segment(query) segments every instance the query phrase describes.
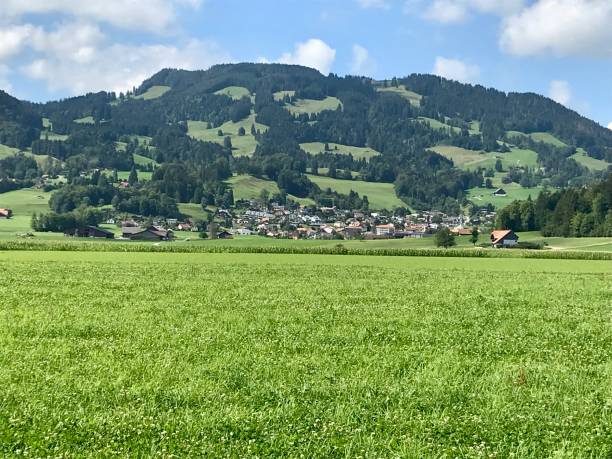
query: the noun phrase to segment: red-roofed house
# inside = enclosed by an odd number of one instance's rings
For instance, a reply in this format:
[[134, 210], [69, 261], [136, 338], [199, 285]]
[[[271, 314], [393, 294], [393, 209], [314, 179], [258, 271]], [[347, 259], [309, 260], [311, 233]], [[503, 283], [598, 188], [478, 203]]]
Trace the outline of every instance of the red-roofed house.
[[503, 247], [515, 247], [518, 243], [518, 236], [511, 230], [496, 230], [491, 233], [491, 241], [492, 245], [496, 248]]

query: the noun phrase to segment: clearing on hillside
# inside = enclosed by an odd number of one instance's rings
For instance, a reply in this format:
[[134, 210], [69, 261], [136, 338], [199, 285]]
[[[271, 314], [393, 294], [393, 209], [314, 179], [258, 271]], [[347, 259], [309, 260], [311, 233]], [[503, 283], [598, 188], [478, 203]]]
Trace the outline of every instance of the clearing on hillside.
[[583, 148], [578, 148], [576, 153], [570, 157], [580, 164], [592, 171], [600, 171], [607, 170], [612, 164], [605, 161], [601, 160], [588, 156]]
[[273, 95], [275, 100], [278, 101], [282, 101], [286, 96], [293, 97], [295, 96], [296, 91], [290, 90], [287, 90], [283, 91], [279, 91], [274, 93]]
[[146, 92], [134, 97], [136, 99], [151, 100], [156, 99], [162, 96], [172, 89], [168, 86], [155, 85], [148, 88]]
[[317, 114], [326, 110], [336, 110], [343, 105], [340, 100], [334, 97], [329, 97], [329, 96], [322, 100], [306, 99], [298, 99], [292, 104], [285, 104], [285, 108], [295, 115], [304, 114]]
[[[223, 146], [225, 137], [229, 136], [232, 142], [232, 152], [234, 156], [251, 156], [255, 151], [258, 143], [256, 139], [251, 133], [252, 126], [255, 125], [255, 129], [263, 133], [267, 131], [268, 127], [264, 125], [255, 122], [255, 114], [251, 114], [250, 116], [241, 121], [234, 123], [230, 121], [217, 128], [207, 129], [208, 123], [200, 121], [188, 121], [188, 134], [195, 139], [217, 143]], [[241, 127], [245, 130], [245, 136], [239, 136], [238, 132]], [[223, 136], [218, 136], [219, 130], [222, 130]]]
[[443, 130], [456, 133], [460, 133], [461, 129], [460, 128], [443, 123], [435, 119], [426, 117], [419, 117], [418, 120], [429, 125], [432, 129]]
[[497, 159], [500, 159], [505, 170], [511, 167], [528, 167], [533, 168], [537, 167], [537, 153], [531, 150], [524, 149], [512, 148], [510, 152], [505, 153], [495, 152], [487, 152], [474, 150], [470, 150], [459, 147], [440, 145], [428, 149], [438, 153], [452, 160], [455, 164], [455, 166], [464, 169], [474, 169], [479, 167], [487, 169], [494, 168]]
[[74, 123], [81, 124], [91, 124], [91, 125], [95, 124], [95, 120], [94, 120], [93, 116], [87, 116], [82, 118], [73, 120]]
[[394, 185], [390, 183], [380, 183], [368, 182], [357, 180], [344, 180], [321, 176], [308, 174], [308, 178], [319, 186], [323, 190], [329, 188], [343, 194], [347, 194], [352, 190], [358, 193], [360, 197], [367, 196], [370, 209], [386, 209], [390, 210], [399, 207], [408, 207], [405, 203], [396, 196]]
[[0, 144], [0, 159], [3, 159], [7, 157], [12, 156], [19, 153], [21, 150], [17, 148], [11, 147], [4, 145]]
[[506, 136], [510, 141], [514, 137], [530, 137], [533, 141], [547, 143], [554, 146], [559, 147], [563, 147], [568, 145], [562, 141], [551, 134], [546, 132], [538, 132], [527, 134], [517, 131], [506, 131]]
[[383, 92], [394, 93], [399, 95], [407, 99], [410, 103], [412, 105], [416, 107], [420, 107], [423, 96], [407, 89], [404, 85], [401, 85], [397, 87], [378, 87], [376, 91]]
[[224, 95], [230, 97], [235, 100], [238, 100], [246, 96], [251, 98], [251, 93], [247, 88], [238, 86], [230, 86], [217, 91], [213, 94], [220, 95]]
[[314, 155], [322, 153], [343, 154], [347, 155], [351, 154], [355, 160], [365, 159], [368, 160], [381, 154], [377, 151], [367, 147], [356, 147], [333, 143], [328, 143], [330, 150], [325, 153], [325, 143], [319, 142], [312, 142], [310, 143], [303, 143], [299, 145], [303, 150]]

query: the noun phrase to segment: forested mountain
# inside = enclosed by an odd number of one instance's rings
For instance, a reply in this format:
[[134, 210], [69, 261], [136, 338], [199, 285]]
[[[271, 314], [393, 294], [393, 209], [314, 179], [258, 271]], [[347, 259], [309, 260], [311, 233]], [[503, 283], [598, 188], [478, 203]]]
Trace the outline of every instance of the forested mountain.
[[[528, 187], [581, 185], [605, 176], [608, 163], [612, 162], [612, 132], [551, 100], [535, 94], [509, 94], [479, 86], [466, 85], [430, 75], [415, 75], [381, 82], [361, 77], [324, 76], [310, 68], [277, 64], [218, 65], [206, 71], [163, 70], [126, 94], [96, 93], [43, 104], [21, 102], [0, 91], [0, 144], [59, 159], [50, 172], [39, 165], [38, 174], [62, 171], [79, 191], [63, 190], [79, 203], [90, 193], [80, 177], [98, 169], [153, 171], [151, 179], [141, 190], [143, 203], [156, 194], [180, 202], [228, 203], [227, 179], [236, 172], [276, 181], [283, 194], [320, 201], [333, 192], [321, 189], [308, 178], [323, 173], [333, 178], [393, 183], [398, 196], [413, 208], [454, 208], [467, 202], [468, 190], [496, 183]], [[0, 164], [0, 179], [18, 179], [11, 174], [15, 163]], [[99, 203], [109, 203], [117, 193], [101, 193]], [[126, 199], [141, 199], [124, 193]], [[176, 208], [166, 202], [161, 208]], [[359, 156], [367, 149], [369, 156]]]

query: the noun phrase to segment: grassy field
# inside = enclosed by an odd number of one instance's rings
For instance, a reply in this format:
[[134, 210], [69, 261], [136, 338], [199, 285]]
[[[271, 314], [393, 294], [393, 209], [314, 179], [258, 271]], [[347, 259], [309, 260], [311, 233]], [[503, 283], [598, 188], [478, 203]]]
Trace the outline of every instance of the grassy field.
[[347, 194], [352, 190], [358, 193], [362, 197], [367, 195], [371, 209], [392, 209], [398, 207], [406, 207], [406, 204], [397, 197], [395, 193], [394, 185], [390, 183], [381, 183], [367, 182], [356, 180], [355, 181], [335, 179], [323, 176], [317, 176], [308, 174], [308, 178], [319, 186], [323, 190], [329, 188], [343, 194]]
[[74, 123], [81, 124], [95, 124], [95, 120], [94, 120], [93, 116], [87, 116], [85, 117], [73, 120]]
[[537, 167], [537, 153], [531, 150], [525, 149], [512, 148], [511, 152], [505, 153], [477, 151], [465, 149], [460, 147], [439, 145], [429, 149], [434, 151], [454, 161], [456, 167], [467, 169], [474, 169], [478, 167], [493, 169], [497, 159], [501, 159], [503, 167], [506, 170], [515, 166], [526, 166], [532, 168]]
[[[381, 155], [378, 151], [365, 147], [356, 147], [333, 143], [328, 143], [332, 153], [339, 154], [344, 154], [346, 155], [351, 154], [357, 160], [364, 158], [364, 159], [368, 160], [375, 156]], [[311, 143], [304, 143], [300, 144], [300, 147], [307, 152], [315, 155], [324, 152], [325, 143], [319, 142], [313, 142]]]
[[[254, 123], [256, 128], [262, 132], [267, 131], [268, 127], [264, 125], [255, 122], [255, 114], [252, 114], [243, 120], [236, 123], [230, 121], [225, 123], [218, 128], [207, 129], [208, 123], [199, 121], [188, 121], [188, 134], [195, 139], [218, 143], [222, 145], [226, 136], [231, 138], [234, 156], [250, 156], [254, 153], [257, 146], [257, 141], [251, 133], [251, 128]], [[245, 130], [246, 134], [239, 137], [238, 132], [242, 126]], [[218, 130], [222, 130], [223, 136], [218, 135]]]
[[294, 97], [296, 92], [291, 90], [287, 90], [285, 91], [279, 91], [274, 93], [273, 95], [275, 100], [277, 101], [281, 101], [287, 96]]
[[539, 132], [528, 134], [522, 132], [516, 131], [507, 131], [506, 136], [511, 139], [513, 137], [529, 137], [533, 140], [537, 142], [541, 142], [548, 143], [555, 146], [560, 147], [568, 146], [565, 143], [553, 135], [549, 133], [545, 132]]
[[612, 453], [611, 374], [612, 356], [609, 304], [612, 269], [610, 262], [556, 260], [470, 259], [201, 254], [7, 252], [0, 254], [3, 281], [0, 285], [0, 455], [7, 458], [26, 454], [31, 457], [196, 457], [609, 457]]
[[172, 89], [168, 86], [152, 86], [144, 93], [133, 98], [137, 99], [152, 100], [158, 98], [162, 96], [166, 93]]
[[590, 157], [586, 153], [582, 148], [578, 148], [576, 153], [570, 157], [575, 160], [575, 161], [593, 171], [599, 171], [608, 169], [612, 164], [605, 161]]
[[335, 110], [342, 105], [341, 101], [334, 97], [327, 97], [323, 100], [303, 99], [295, 100], [294, 104], [286, 104], [285, 107], [293, 114], [316, 114], [326, 110]]
[[435, 119], [426, 117], [419, 117], [418, 120], [429, 125], [432, 129], [436, 129], [438, 130], [442, 129], [446, 131], [452, 131], [456, 133], [460, 133], [461, 129], [460, 128], [443, 123]]
[[225, 95], [235, 100], [238, 100], [246, 96], [251, 97], [251, 93], [247, 88], [238, 86], [230, 86], [215, 92], [216, 95]]
[[0, 159], [3, 159], [7, 157], [12, 156], [20, 152], [21, 151], [17, 148], [11, 147], [4, 145], [0, 144]]
[[[30, 226], [32, 213], [45, 213], [50, 211], [48, 203], [51, 193], [46, 193], [41, 190], [33, 189], [22, 189], [0, 194], [0, 207], [5, 207], [10, 208], [13, 212], [13, 217], [10, 219], [0, 219], [0, 239], [14, 239], [18, 233], [23, 233], [32, 231]], [[37, 233], [37, 237], [45, 238], [54, 238], [53, 234]]]
[[407, 99], [412, 105], [416, 107], [420, 107], [423, 96], [407, 89], [404, 85], [401, 85], [397, 87], [380, 87], [376, 89], [380, 92], [384, 92], [397, 94]]
[[147, 165], [151, 164], [156, 167], [159, 165], [156, 161], [148, 157], [137, 154], [133, 154], [134, 162], [135, 164], [140, 165]]

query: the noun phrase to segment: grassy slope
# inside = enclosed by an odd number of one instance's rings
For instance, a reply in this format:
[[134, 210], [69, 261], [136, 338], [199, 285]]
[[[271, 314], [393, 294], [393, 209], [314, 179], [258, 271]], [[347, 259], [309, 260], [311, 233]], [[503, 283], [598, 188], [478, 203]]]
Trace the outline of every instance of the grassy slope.
[[159, 164], [154, 160], [145, 156], [144, 156], [137, 154], [133, 154], [133, 156], [135, 164], [140, 165], [144, 165], [153, 164], [154, 166], [158, 166]]
[[293, 114], [300, 114], [304, 113], [311, 114], [316, 114], [326, 110], [336, 110], [339, 106], [343, 106], [340, 100], [334, 97], [327, 97], [323, 100], [299, 99], [293, 105], [287, 104], [284, 106]]
[[[368, 160], [373, 157], [381, 154], [379, 152], [370, 148], [356, 147], [332, 143], [329, 143], [330, 153], [347, 154], [345, 155], [352, 154], [354, 158], [358, 160], [364, 158]], [[324, 152], [325, 144], [320, 142], [313, 142], [311, 143], [304, 143], [300, 144], [300, 147], [307, 152], [315, 155]]]
[[284, 97], [288, 95], [288, 96], [292, 97], [295, 95], [295, 91], [289, 90], [285, 90], [287, 91], [281, 91], [275, 92], [273, 96], [276, 101], [280, 101], [284, 99]]
[[247, 88], [238, 86], [230, 86], [223, 89], [219, 90], [214, 93], [217, 95], [225, 95], [230, 97], [235, 100], [238, 100], [245, 96], [251, 96], [250, 92]]
[[423, 96], [407, 89], [403, 84], [398, 87], [380, 87], [376, 89], [380, 92], [394, 93], [399, 95], [407, 99], [412, 105], [416, 107], [420, 107]]
[[583, 149], [579, 148], [575, 154], [571, 156], [575, 161], [593, 171], [599, 171], [608, 169], [611, 164], [605, 161], [590, 157], [586, 153]]
[[[251, 126], [255, 123], [255, 127], [263, 133], [268, 129], [267, 126], [255, 122], [255, 114], [251, 114], [250, 116], [241, 121], [234, 123], [230, 121], [225, 123], [218, 128], [207, 129], [208, 123], [199, 121], [188, 121], [188, 134], [192, 137], [200, 140], [218, 143], [222, 145], [226, 136], [230, 137], [232, 141], [233, 151], [233, 156], [250, 156], [254, 153], [257, 146], [257, 140], [251, 134]], [[246, 135], [242, 136], [238, 136], [238, 132], [241, 126], [245, 129]], [[218, 136], [219, 128], [224, 132], [222, 137]]]
[[0, 159], [4, 159], [5, 158], [16, 154], [20, 152], [20, 150], [19, 149], [0, 144]]
[[10, 457], [27, 448], [29, 456], [110, 456], [329, 457], [367, 455], [374, 457], [558, 457], [561, 446], [565, 457], [608, 457], [612, 451], [609, 432], [612, 419], [605, 400], [609, 400], [612, 359], [609, 307], [610, 263], [554, 260], [462, 259], [205, 254], [38, 253], [14, 252], [0, 256], [0, 330], [0, 383], [6, 394], [0, 414], [0, 455]]
[[443, 123], [435, 119], [426, 117], [420, 117], [417, 119], [425, 123], [428, 123], [432, 129], [439, 129], [437, 130], [443, 129], [447, 131], [451, 130], [456, 133], [460, 133], [461, 129], [457, 127], [451, 126], [445, 123]]
[[74, 123], [81, 124], [95, 124], [95, 120], [94, 120], [93, 116], [87, 116], [82, 118], [73, 120]]
[[162, 96], [166, 93], [172, 89], [168, 86], [152, 86], [144, 93], [135, 97], [135, 99], [153, 100]]
[[543, 132], [539, 132], [528, 134], [523, 133], [518, 131], [507, 131], [507, 137], [511, 138], [514, 137], [531, 137], [533, 141], [548, 143], [555, 146], [560, 147], [567, 146], [564, 142], [549, 133]]
[[397, 207], [406, 207], [406, 204], [396, 196], [393, 184], [387, 183], [378, 183], [359, 181], [342, 180], [321, 176], [308, 175], [308, 177], [322, 189], [330, 188], [340, 193], [347, 194], [352, 190], [358, 193], [362, 197], [367, 195], [371, 209], [381, 209], [383, 208], [390, 209]]
[[465, 169], [474, 169], [478, 167], [487, 168], [493, 168], [497, 159], [501, 159], [504, 169], [514, 166], [527, 166], [531, 168], [537, 167], [537, 153], [531, 150], [514, 148], [508, 153], [504, 153], [492, 152], [488, 153], [481, 151], [470, 150], [459, 147], [451, 146], [436, 146], [429, 149], [453, 160], [456, 166]]

